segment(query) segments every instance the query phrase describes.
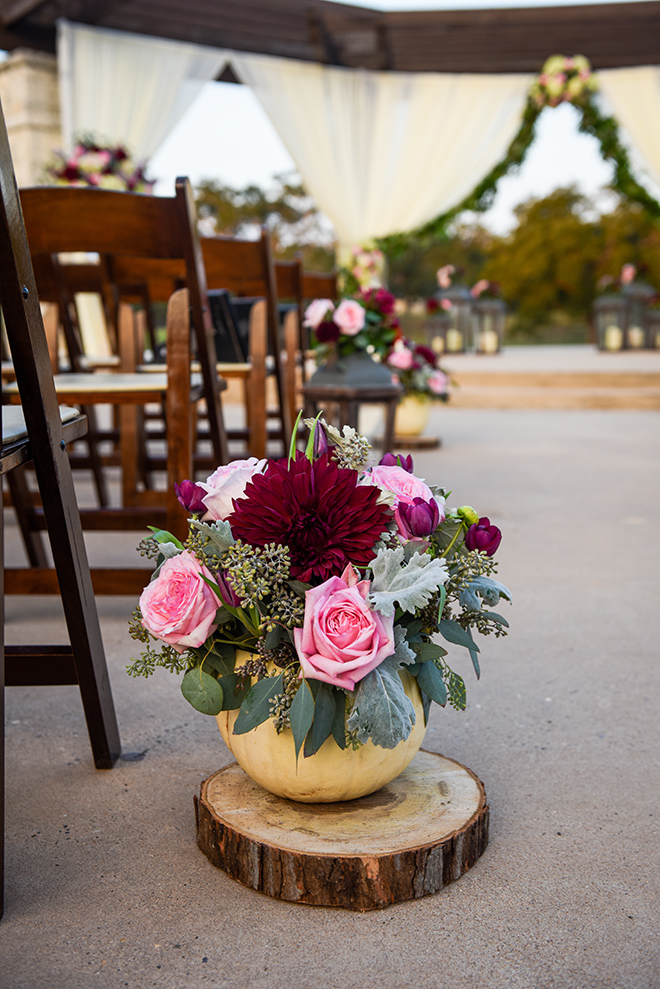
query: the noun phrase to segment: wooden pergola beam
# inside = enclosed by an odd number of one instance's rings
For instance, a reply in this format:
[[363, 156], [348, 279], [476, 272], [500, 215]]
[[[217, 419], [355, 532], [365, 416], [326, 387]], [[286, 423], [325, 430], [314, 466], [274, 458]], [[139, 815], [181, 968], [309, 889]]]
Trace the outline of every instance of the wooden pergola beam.
[[459, 72], [536, 72], [550, 54], [586, 54], [595, 69], [660, 63], [660, 0], [623, 3], [504, 9], [385, 12], [321, 0], [190, 0], [132, 0], [128, 3], [111, 0], [60, 0], [56, 5], [39, 0], [0, 0], [0, 46], [10, 49], [23, 46], [55, 51], [55, 15], [77, 22], [146, 35], [322, 63], [381, 70]]

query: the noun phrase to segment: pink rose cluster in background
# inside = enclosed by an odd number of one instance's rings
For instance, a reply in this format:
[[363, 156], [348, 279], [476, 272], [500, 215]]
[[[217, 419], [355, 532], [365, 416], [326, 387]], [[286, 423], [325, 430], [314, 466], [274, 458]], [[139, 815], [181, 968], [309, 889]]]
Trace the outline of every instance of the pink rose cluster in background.
[[349, 563], [341, 577], [334, 576], [306, 592], [303, 629], [294, 628], [294, 641], [304, 675], [352, 691], [355, 685], [394, 651], [393, 616], [387, 617], [371, 609], [367, 603], [370, 581], [360, 580], [356, 569]]
[[362, 305], [354, 299], [343, 299], [336, 309], [333, 315], [333, 321], [340, 328], [340, 332], [348, 336], [355, 336], [364, 328], [365, 322], [365, 311]]
[[158, 639], [174, 647], [178, 652], [202, 646], [208, 637], [216, 630], [215, 616], [221, 602], [202, 577], [212, 580], [211, 572], [186, 550], [164, 562], [157, 576], [144, 590], [139, 600], [139, 605], [144, 628]]
[[234, 511], [233, 500], [241, 498], [244, 494], [246, 486], [254, 474], [262, 473], [267, 463], [265, 459], [259, 460], [253, 457], [246, 460], [238, 460], [218, 468], [213, 474], [208, 477], [206, 482], [200, 482], [197, 486], [206, 492], [202, 499], [206, 513], [201, 520], [205, 521], [226, 520]]
[[308, 328], [315, 329], [323, 322], [329, 318], [332, 319], [332, 315], [334, 311], [334, 303], [329, 299], [315, 299], [309, 305], [305, 311], [303, 321], [303, 325]]

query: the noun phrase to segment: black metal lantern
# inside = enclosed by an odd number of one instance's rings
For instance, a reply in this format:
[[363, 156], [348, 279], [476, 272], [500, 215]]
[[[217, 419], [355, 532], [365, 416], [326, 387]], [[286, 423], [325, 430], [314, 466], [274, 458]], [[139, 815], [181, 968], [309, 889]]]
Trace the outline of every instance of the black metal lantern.
[[473, 344], [476, 352], [482, 354], [492, 354], [499, 353], [503, 345], [507, 307], [502, 299], [488, 297], [482, 297], [473, 302], [472, 323]]
[[627, 304], [625, 298], [620, 295], [607, 295], [596, 298], [593, 304], [593, 312], [596, 329], [598, 349], [613, 352], [623, 350], [625, 343], [625, 333], [627, 325]]
[[646, 345], [648, 349], [656, 350], [660, 350], [660, 309], [649, 309], [647, 313], [646, 340]]
[[445, 353], [447, 346], [446, 339], [448, 331], [450, 327], [450, 320], [448, 314], [444, 310], [440, 309], [435, 312], [429, 313], [425, 322], [425, 333], [426, 345], [433, 350], [436, 355], [440, 356]]
[[648, 307], [650, 302], [656, 295], [656, 291], [652, 286], [640, 281], [634, 281], [623, 288], [622, 293], [627, 305], [627, 318], [625, 332], [625, 345], [627, 349], [643, 349], [647, 344], [647, 333]]
[[451, 303], [451, 308], [446, 312], [450, 322], [445, 335], [445, 348], [447, 353], [461, 353], [470, 350], [472, 346], [471, 333], [472, 327], [471, 323], [474, 300], [469, 290], [465, 286], [455, 285], [437, 294], [439, 299], [448, 299]]

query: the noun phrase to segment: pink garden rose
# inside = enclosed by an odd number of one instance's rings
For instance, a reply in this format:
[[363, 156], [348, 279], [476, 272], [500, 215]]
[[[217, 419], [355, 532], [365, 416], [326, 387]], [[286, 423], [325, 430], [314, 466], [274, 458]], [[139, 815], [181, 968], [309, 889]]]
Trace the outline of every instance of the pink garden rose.
[[193, 555], [186, 550], [176, 556], [168, 559], [163, 564], [158, 575], [143, 591], [139, 601], [143, 627], [155, 637], [172, 646], [179, 652], [191, 647], [200, 647], [218, 626], [214, 623], [216, 612], [222, 603], [201, 576], [212, 579], [211, 572]]
[[449, 381], [447, 375], [442, 371], [436, 368], [427, 379], [427, 385], [430, 391], [437, 395], [443, 395], [447, 392]]
[[332, 301], [328, 299], [317, 299], [312, 301], [305, 311], [303, 322], [304, 326], [315, 329], [326, 319], [327, 314], [334, 312], [334, 305]]
[[225, 520], [234, 512], [233, 499], [242, 498], [247, 484], [255, 473], [261, 473], [266, 465], [266, 460], [258, 460], [253, 457], [246, 460], [238, 460], [218, 468], [213, 474], [208, 477], [206, 482], [200, 482], [198, 486], [202, 488], [206, 493], [202, 500], [206, 510], [203, 521]]
[[343, 299], [335, 311], [333, 317], [334, 322], [340, 327], [341, 331], [344, 335], [353, 336], [357, 335], [363, 328], [365, 324], [365, 311], [362, 305], [355, 300], [347, 299]]
[[371, 581], [360, 580], [353, 566], [348, 564], [341, 577], [334, 576], [306, 592], [303, 629], [294, 628], [294, 641], [304, 675], [352, 691], [357, 683], [394, 652], [393, 616], [387, 617], [371, 609], [366, 600]]
[[400, 349], [396, 349], [391, 352], [387, 359], [387, 363], [391, 366], [403, 371], [410, 370], [415, 363], [414, 357], [411, 351], [407, 347], [403, 347]]
[[439, 268], [436, 275], [438, 284], [441, 289], [448, 289], [451, 285], [451, 277], [455, 272], [455, 266], [450, 264], [449, 264]]

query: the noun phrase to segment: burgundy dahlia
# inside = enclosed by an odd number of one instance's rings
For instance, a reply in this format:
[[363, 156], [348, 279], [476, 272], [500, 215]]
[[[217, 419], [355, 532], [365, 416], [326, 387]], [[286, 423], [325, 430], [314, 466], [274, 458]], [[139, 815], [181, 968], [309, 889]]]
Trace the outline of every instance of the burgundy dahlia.
[[491, 525], [488, 517], [481, 517], [478, 523], [472, 524], [467, 531], [465, 538], [465, 544], [468, 550], [478, 550], [485, 553], [488, 556], [493, 556], [500, 544], [502, 538], [502, 534], [498, 527]]
[[308, 582], [340, 574], [349, 562], [359, 566], [366, 566], [374, 557], [373, 546], [392, 518], [387, 505], [377, 503], [380, 492], [374, 485], [358, 485], [357, 471], [340, 467], [327, 454], [312, 463], [300, 451], [293, 462], [283, 459], [270, 462], [263, 474], [255, 474], [247, 485], [243, 498], [233, 500], [234, 511], [229, 519], [234, 536], [252, 545], [263, 546], [273, 542], [288, 546], [291, 560], [291, 577]]
[[415, 354], [422, 358], [425, 362], [434, 367], [436, 366], [436, 355], [432, 349], [422, 344], [416, 345], [414, 350]]

